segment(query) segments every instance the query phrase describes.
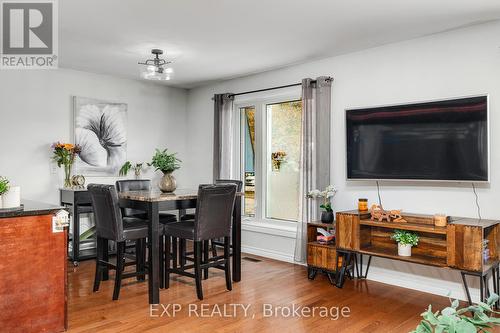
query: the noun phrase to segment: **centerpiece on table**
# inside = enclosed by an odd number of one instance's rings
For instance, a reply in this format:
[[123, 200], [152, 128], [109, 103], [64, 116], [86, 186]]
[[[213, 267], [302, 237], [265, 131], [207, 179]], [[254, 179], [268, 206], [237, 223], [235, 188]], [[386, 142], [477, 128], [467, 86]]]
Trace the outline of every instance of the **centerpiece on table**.
[[63, 143], [57, 142], [52, 145], [53, 151], [53, 160], [57, 163], [58, 167], [64, 166], [64, 171], [65, 175], [64, 182], [64, 187], [68, 188], [72, 188], [71, 175], [72, 166], [74, 162], [76, 154], [81, 152], [80, 146], [68, 143]]
[[315, 189], [308, 192], [307, 197], [316, 199], [320, 198], [324, 201], [320, 206], [323, 210], [321, 216], [321, 221], [324, 223], [332, 223], [334, 219], [333, 211], [331, 202], [332, 198], [336, 195], [337, 191], [334, 185], [329, 185], [322, 191]]
[[161, 151], [157, 148], [155, 154], [152, 158], [152, 161], [147, 165], [155, 167], [155, 171], [159, 170], [163, 172], [163, 176], [158, 185], [162, 192], [174, 192], [177, 186], [176, 181], [172, 173], [176, 170], [180, 168], [180, 164], [181, 160], [176, 157], [176, 153], [169, 154], [167, 148]]

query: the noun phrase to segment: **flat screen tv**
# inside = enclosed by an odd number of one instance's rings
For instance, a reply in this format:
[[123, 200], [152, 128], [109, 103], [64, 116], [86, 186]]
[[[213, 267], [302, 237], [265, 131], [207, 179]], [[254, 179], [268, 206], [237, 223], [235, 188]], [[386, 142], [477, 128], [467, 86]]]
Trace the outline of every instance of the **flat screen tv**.
[[346, 110], [347, 154], [347, 180], [417, 180], [489, 182], [488, 96], [473, 97], [409, 104]]

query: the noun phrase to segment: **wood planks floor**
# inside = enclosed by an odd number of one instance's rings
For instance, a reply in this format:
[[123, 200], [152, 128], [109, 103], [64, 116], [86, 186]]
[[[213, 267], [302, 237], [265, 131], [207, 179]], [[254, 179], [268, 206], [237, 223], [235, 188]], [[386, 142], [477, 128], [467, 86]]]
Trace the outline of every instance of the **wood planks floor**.
[[[446, 298], [371, 281], [347, 281], [343, 289], [332, 287], [325, 276], [319, 274], [314, 281], [307, 280], [305, 267], [253, 256], [243, 255], [261, 260], [257, 262], [243, 259], [242, 272], [242, 281], [233, 285], [233, 292], [226, 291], [223, 271], [212, 269], [209, 279], [203, 282], [205, 300], [197, 301], [193, 280], [174, 276], [169, 290], [161, 290], [160, 300], [169, 313], [163, 313], [163, 306], [154, 307], [152, 313], [158, 317], [150, 316], [146, 282], [137, 282], [133, 279], [126, 279], [118, 301], [112, 301], [113, 272], [109, 281], [102, 282], [100, 292], [92, 293], [94, 261], [84, 261], [76, 268], [69, 264], [68, 284], [68, 300], [69, 332], [298, 332], [407, 332], [415, 327], [419, 321], [419, 314], [432, 302], [434, 310], [450, 304]], [[302, 317], [287, 315], [294, 305], [318, 309], [314, 317], [302, 312]], [[337, 307], [340, 311], [344, 307], [350, 307], [349, 317], [335, 319]], [[326, 318], [320, 307], [333, 308]], [[172, 308], [175, 304], [180, 310], [173, 316]], [[241, 304], [248, 308], [246, 314], [241, 306], [232, 304]], [[269, 315], [277, 310], [278, 316]], [[276, 310], [278, 305], [286, 308]], [[215, 316], [207, 318], [212, 312]]]

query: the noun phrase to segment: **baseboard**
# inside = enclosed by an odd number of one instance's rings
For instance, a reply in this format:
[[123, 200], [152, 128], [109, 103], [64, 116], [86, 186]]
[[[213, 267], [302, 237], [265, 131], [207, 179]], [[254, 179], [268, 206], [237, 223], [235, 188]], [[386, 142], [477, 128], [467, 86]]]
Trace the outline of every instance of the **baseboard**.
[[252, 246], [248, 246], [242, 245], [241, 250], [244, 253], [246, 253], [264, 257], [290, 263], [294, 263], [294, 256], [289, 254], [272, 250], [253, 247]]

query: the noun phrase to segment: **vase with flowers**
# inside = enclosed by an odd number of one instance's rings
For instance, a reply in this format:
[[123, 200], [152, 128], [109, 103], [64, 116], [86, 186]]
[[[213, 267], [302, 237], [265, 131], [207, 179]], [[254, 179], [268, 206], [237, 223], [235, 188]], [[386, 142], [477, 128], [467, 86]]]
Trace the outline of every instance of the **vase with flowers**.
[[81, 152], [80, 146], [68, 143], [63, 143], [57, 142], [52, 145], [53, 153], [53, 160], [57, 163], [58, 167], [63, 166], [65, 175], [64, 182], [64, 187], [70, 188], [72, 186], [71, 179], [71, 172], [72, 166], [74, 162], [76, 154]]
[[322, 199], [323, 201], [319, 208], [323, 209], [321, 216], [321, 221], [324, 223], [332, 223], [334, 219], [333, 211], [331, 202], [332, 198], [336, 195], [337, 191], [334, 185], [329, 185], [322, 191], [316, 189], [308, 192], [307, 197], [315, 199]]

